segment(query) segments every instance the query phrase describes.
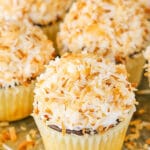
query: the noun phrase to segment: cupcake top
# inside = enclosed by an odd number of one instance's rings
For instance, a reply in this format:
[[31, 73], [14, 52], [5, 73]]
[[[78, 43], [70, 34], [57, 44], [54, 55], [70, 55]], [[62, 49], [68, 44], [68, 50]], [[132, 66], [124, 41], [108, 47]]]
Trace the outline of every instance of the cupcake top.
[[34, 24], [45, 25], [56, 21], [63, 18], [66, 12], [67, 11], [74, 0], [35, 0], [27, 0], [23, 1], [17, 0], [0, 0], [0, 11], [2, 12], [0, 15], [1, 17], [8, 18], [21, 19], [24, 17], [26, 17], [30, 19]]
[[34, 0], [34, 1], [30, 10], [29, 15], [30, 19], [36, 24], [46, 25], [50, 23], [54, 22], [63, 18], [66, 13], [74, 0]]
[[150, 47], [149, 45], [144, 53], [144, 56], [147, 61], [147, 64], [145, 65], [146, 71], [147, 72], [146, 75], [150, 80]]
[[42, 31], [37, 27], [33, 26], [30, 24], [26, 22], [12, 21], [4, 20], [0, 20], [0, 87], [12, 87], [16, 85], [25, 84], [26, 84], [37, 77], [43, 70], [44, 68], [44, 64], [47, 64], [54, 56], [54, 49], [51, 41], [49, 41]]
[[126, 70], [124, 65], [116, 65], [102, 58], [92, 54], [88, 54], [84, 52], [80, 54], [66, 54], [60, 58], [56, 58], [54, 61], [50, 61], [49, 65], [46, 67], [46, 71], [38, 77], [35, 90], [34, 113], [33, 115], [36, 115], [45, 122], [47, 126], [68, 131], [78, 131], [86, 129], [91, 131], [98, 132], [101, 128], [106, 130], [114, 126], [119, 122], [124, 120], [127, 116], [129, 112], [134, 109], [135, 100], [135, 96], [133, 92], [134, 89], [128, 81], [126, 80], [127, 76]]
[[0, 18], [2, 18], [16, 20], [20, 19], [21, 20], [25, 17], [27, 13], [29, 13], [30, 8], [32, 3], [33, 3], [34, 0], [0, 0]]
[[58, 43], [58, 47], [61, 55], [67, 51], [75, 52], [83, 50], [91, 52], [95, 52], [103, 56], [112, 55], [125, 57], [132, 54], [140, 52], [147, 45], [147, 41], [150, 40], [150, 24], [147, 19], [143, 7], [137, 2], [133, 0], [110, 0], [112, 1], [104, 0], [100, 1], [96, 0], [81, 0], [73, 4], [69, 12], [66, 16], [63, 23], [61, 24], [57, 39]]

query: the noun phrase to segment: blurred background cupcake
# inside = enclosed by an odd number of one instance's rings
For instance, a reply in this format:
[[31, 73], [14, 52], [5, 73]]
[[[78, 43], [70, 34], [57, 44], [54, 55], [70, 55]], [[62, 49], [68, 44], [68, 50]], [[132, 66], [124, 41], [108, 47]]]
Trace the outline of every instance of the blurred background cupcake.
[[0, 24], [0, 121], [12, 121], [16, 120], [21, 119], [29, 115], [32, 111], [33, 95], [33, 91], [34, 85], [36, 78], [44, 69], [44, 65], [48, 63], [48, 61], [54, 58], [54, 54], [55, 52], [51, 41], [49, 41], [41, 29], [32, 25], [27, 22], [23, 22], [17, 21], [0, 19]]
[[69, 12], [66, 16], [63, 23], [60, 26], [60, 31], [57, 38], [57, 44], [59, 51], [60, 55], [66, 52], [71, 52], [86, 51], [90, 52], [95, 53], [104, 57], [106, 57], [118, 63], [123, 63], [126, 65], [129, 75], [129, 80], [134, 83], [139, 83], [142, 74], [143, 68], [145, 61], [142, 52], [147, 46], [149, 40], [150, 42], [150, 23], [147, 18], [147, 13], [146, 15], [145, 10], [138, 1], [123, 0], [102, 1], [94, 0], [82, 0], [73, 4]]
[[46, 34], [49, 38], [55, 41], [56, 33], [58, 30], [58, 26], [59, 24], [62, 20], [74, 0], [31, 0], [19, 1], [21, 0], [4, 0], [6, 1], [0, 0], [0, 9], [1, 13], [0, 16], [3, 17], [13, 19], [24, 19], [26, 18], [30, 20], [32, 24], [39, 26]]
[[46, 71], [38, 77], [35, 90], [34, 107], [33, 115], [42, 137], [46, 150], [52, 149], [56, 150], [60, 149], [63, 150], [120, 150], [121, 149], [126, 131], [133, 113], [135, 110], [135, 100], [134, 89], [126, 79], [127, 77], [127, 73], [124, 65], [116, 65], [113, 63], [103, 59], [102, 57], [91, 54], [83, 53], [69, 54], [64, 55], [60, 58], [56, 58], [54, 61], [50, 61], [49, 65], [46, 67]]

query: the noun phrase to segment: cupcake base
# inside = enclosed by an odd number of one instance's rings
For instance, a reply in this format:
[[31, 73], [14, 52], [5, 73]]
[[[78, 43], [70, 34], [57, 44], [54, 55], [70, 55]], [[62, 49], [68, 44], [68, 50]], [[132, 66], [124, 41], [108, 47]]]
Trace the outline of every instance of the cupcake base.
[[26, 117], [30, 115], [32, 111], [33, 105], [32, 107], [33, 100], [33, 96], [34, 82], [27, 86], [17, 86], [13, 88], [4, 88], [0, 89], [0, 121], [14, 121], [25, 118]]
[[127, 57], [126, 60], [126, 64], [125, 64], [127, 69], [128, 75], [129, 73], [129, 78], [128, 78], [131, 83], [134, 83], [138, 86], [140, 83], [143, 73], [143, 69], [145, 64], [145, 60], [143, 55], [141, 54], [137, 54], [132, 57], [133, 58]]
[[67, 134], [63, 135], [62, 133], [52, 129], [46, 126], [44, 122], [42, 122], [35, 114], [34, 119], [37, 125], [43, 139], [44, 145], [46, 150], [51, 150], [49, 149], [56, 150], [121, 150], [126, 132], [131, 118], [133, 114], [133, 110], [129, 115], [124, 121], [120, 123], [116, 126], [110, 129], [104, 133], [102, 134], [88, 135], [80, 136], [73, 134]]

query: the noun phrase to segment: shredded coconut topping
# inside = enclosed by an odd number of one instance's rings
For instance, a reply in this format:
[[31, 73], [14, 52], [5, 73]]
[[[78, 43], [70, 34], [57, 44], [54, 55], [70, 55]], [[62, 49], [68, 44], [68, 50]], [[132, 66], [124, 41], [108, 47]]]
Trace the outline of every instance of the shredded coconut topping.
[[127, 77], [127, 73], [124, 65], [117, 65], [94, 55], [85, 53], [80, 54], [67, 54], [60, 58], [56, 58], [54, 61], [50, 61], [49, 65], [47, 67], [45, 72], [38, 77], [35, 92], [34, 111], [34, 115], [38, 115], [47, 125], [55, 125], [61, 129], [80, 130], [87, 128], [88, 129], [97, 130], [101, 127], [109, 128], [111, 126], [115, 125], [119, 122], [124, 120], [128, 113], [134, 108], [135, 100], [135, 96], [133, 92], [134, 89], [131, 85], [126, 79]]
[[0, 13], [1, 11], [0, 17], [8, 18], [13, 19], [23, 19], [21, 18], [25, 17], [29, 18], [34, 24], [46, 25], [49, 23], [57, 21], [58, 18], [61, 19], [63, 18], [66, 12], [69, 8], [74, 0], [35, 0], [26, 0], [22, 1], [18, 0], [0, 0]]
[[150, 19], [150, 0], [139, 0], [139, 2], [140, 2], [142, 7], [144, 8], [147, 15], [148, 19]]
[[35, 23], [44, 25], [50, 23], [50, 22], [54, 22], [58, 20], [56, 19], [62, 19], [70, 7], [74, 0], [34, 0], [34, 1], [30, 10], [29, 16], [31, 20]]
[[27, 13], [29, 13], [30, 8], [32, 3], [33, 3], [34, 0], [0, 0], [0, 18], [2, 18], [16, 20], [20, 19], [21, 20], [25, 17]]
[[31, 79], [35, 79], [43, 70], [44, 69], [44, 65], [48, 63], [50, 59], [54, 58], [54, 49], [51, 41], [49, 41], [42, 31], [37, 27], [32, 26], [32, 25], [27, 22], [12, 21], [4, 20], [0, 20], [0, 87], [7, 87], [16, 85], [20, 84], [24, 84], [31, 80]]
[[145, 65], [146, 71], [147, 72], [146, 75], [148, 77], [149, 81], [150, 84], [150, 47], [149, 45], [144, 53], [144, 56], [147, 61], [147, 64]]
[[95, 52], [101, 55], [105, 56], [109, 55], [118, 56], [118, 55], [124, 57], [134, 53], [139, 52], [145, 47], [150, 39], [150, 23], [147, 18], [143, 6], [135, 0], [103, 0], [100, 1], [96, 0], [80, 0], [73, 4], [69, 12], [66, 16], [63, 23], [61, 24], [60, 29], [57, 40], [59, 49], [61, 54], [67, 51], [75, 52], [83, 50], [91, 52]]

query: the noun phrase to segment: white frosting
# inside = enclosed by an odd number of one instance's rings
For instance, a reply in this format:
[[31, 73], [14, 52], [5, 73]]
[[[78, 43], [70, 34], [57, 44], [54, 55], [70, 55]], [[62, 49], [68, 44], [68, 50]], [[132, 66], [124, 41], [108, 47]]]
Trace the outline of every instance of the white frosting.
[[116, 125], [118, 120], [122, 120], [126, 118], [129, 112], [134, 108], [135, 100], [135, 96], [133, 92], [134, 89], [131, 85], [126, 79], [127, 75], [124, 65], [115, 65], [106, 60], [91, 54], [81, 53], [83, 54], [69, 54], [65, 55], [61, 58], [57, 58], [53, 61], [50, 61], [49, 65], [46, 67], [46, 71], [38, 77], [36, 86], [35, 90], [34, 111], [34, 115], [38, 115], [47, 125], [55, 125], [61, 128], [65, 127], [66, 129], [75, 130], [81, 130], [87, 128], [95, 130], [102, 126], [108, 128], [112, 125]]
[[135, 52], [139, 52], [146, 47], [148, 41], [150, 41], [150, 21], [149, 23], [146, 16], [145, 9], [136, 1], [132, 0], [113, 0], [109, 1], [89, 0], [80, 0], [73, 4], [69, 12], [66, 16], [63, 23], [60, 26], [60, 31], [57, 38], [58, 47], [61, 55], [67, 51], [75, 52], [83, 50], [96, 53], [103, 56], [110, 56], [112, 55], [117, 57], [118, 55], [124, 57], [134, 53]]
[[25, 21], [26, 22], [12, 21], [4, 20], [0, 20], [0, 87], [4, 87], [13, 86], [16, 84], [27, 84], [30, 80], [34, 79], [43, 71], [44, 67], [44, 65], [48, 63], [51, 58], [52, 60], [54, 53], [54, 49], [51, 41], [49, 41], [42, 31], [37, 27], [32, 26], [32, 25]]

